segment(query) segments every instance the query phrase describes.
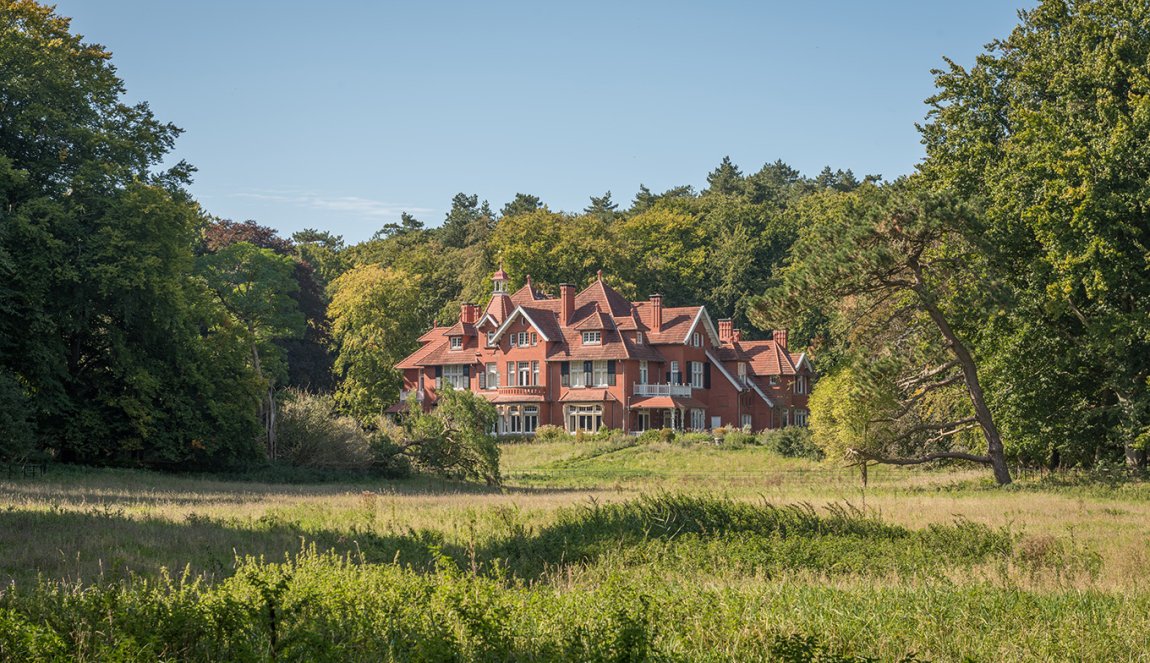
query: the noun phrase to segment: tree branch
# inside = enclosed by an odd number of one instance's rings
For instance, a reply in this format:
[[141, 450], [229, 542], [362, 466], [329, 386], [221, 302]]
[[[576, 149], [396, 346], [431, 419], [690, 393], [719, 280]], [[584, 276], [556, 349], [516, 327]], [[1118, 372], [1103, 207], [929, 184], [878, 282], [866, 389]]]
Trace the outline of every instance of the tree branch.
[[909, 458], [894, 458], [856, 448], [847, 449], [847, 457], [858, 458], [852, 465], [857, 465], [869, 462], [905, 466], [923, 464], [939, 460], [951, 459], [956, 460], [964, 460], [984, 464], [990, 464], [992, 459], [988, 456], [983, 456], [962, 452], [946, 451], [930, 453], [919, 457]]

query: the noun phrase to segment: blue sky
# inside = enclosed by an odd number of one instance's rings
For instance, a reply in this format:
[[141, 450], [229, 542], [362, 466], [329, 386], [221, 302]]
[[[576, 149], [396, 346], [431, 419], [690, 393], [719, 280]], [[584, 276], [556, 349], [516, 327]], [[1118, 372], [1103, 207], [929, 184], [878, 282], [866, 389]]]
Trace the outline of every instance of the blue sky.
[[288, 234], [304, 227], [327, 229], [356, 242], [407, 210], [430, 225], [439, 225], [455, 192], [477, 193], [497, 209], [518, 191], [538, 195], [553, 209], [577, 211], [606, 190], [625, 207], [641, 183], [658, 192], [683, 183], [701, 187], [707, 174], [727, 154], [747, 173], [779, 158], [811, 176], [825, 165], [891, 177], [910, 172], [923, 153], [914, 125], [923, 119], [933, 86], [930, 69], [943, 65], [943, 55], [968, 65], [990, 40], [1007, 35], [1017, 21], [1016, 10], [1035, 4], [1021, 0], [838, 2], [429, 2], [58, 0], [57, 12], [73, 18], [72, 30], [108, 47], [132, 100], [147, 100], [160, 118], [186, 129], [173, 155], [200, 168], [191, 191], [210, 213], [237, 220], [252, 219]]

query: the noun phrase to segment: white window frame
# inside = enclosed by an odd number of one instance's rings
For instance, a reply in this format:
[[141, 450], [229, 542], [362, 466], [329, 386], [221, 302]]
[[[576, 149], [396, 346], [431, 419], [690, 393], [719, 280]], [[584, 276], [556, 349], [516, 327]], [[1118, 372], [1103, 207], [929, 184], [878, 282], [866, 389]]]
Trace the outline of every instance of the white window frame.
[[747, 364], [744, 362], [738, 362], [737, 366], [738, 376], [740, 383], [744, 385], [747, 385], [749, 381], [747, 368]]
[[490, 348], [496, 346], [495, 336], [495, 332], [487, 332], [486, 336], [487, 340], [486, 347]]
[[701, 431], [705, 430], [706, 423], [705, 410], [698, 408], [690, 408], [691, 430], [697, 431]]
[[469, 376], [464, 375], [464, 365], [460, 364], [450, 364], [444, 366], [442, 372], [443, 382], [451, 384], [454, 389], [467, 390], [470, 388], [469, 381]]
[[531, 363], [532, 376], [532, 380], [531, 382], [532, 386], [538, 386], [540, 383], [540, 362], [537, 360], [533, 360]]
[[463, 346], [463, 341], [462, 336], [449, 336], [450, 350], [455, 351], [462, 350]]
[[689, 367], [691, 387], [695, 389], [702, 389], [704, 386], [704, 372], [703, 363], [701, 362], [691, 361], [688, 365]]
[[795, 409], [794, 413], [793, 425], [798, 426], [804, 427], [807, 426], [808, 418], [808, 412], [803, 409]]
[[679, 362], [676, 360], [672, 360], [670, 366], [670, 384], [678, 384], [680, 375]]
[[489, 362], [485, 364], [486, 382], [486, 388], [490, 390], [498, 389], [500, 384], [500, 374], [498, 368], [498, 363], [494, 362]]
[[638, 383], [644, 385], [648, 384], [649, 376], [649, 366], [647, 360], [641, 360], [639, 363], [639, 378]]
[[637, 345], [641, 345], [644, 343], [644, 339], [643, 332], [637, 331], [635, 335], [635, 341]]
[[797, 375], [795, 379], [794, 388], [794, 393], [800, 395], [806, 395], [809, 391], [809, 384], [807, 376], [803, 375]]
[[699, 332], [694, 332], [692, 336], [692, 345], [695, 347], [703, 347], [702, 334]]
[[748, 414], [741, 414], [741, 424], [742, 428], [750, 430], [753, 424], [753, 420], [752, 415]]
[[531, 376], [531, 367], [530, 362], [526, 361], [517, 361], [516, 382], [516, 386], [530, 386]]
[[584, 345], [598, 345], [602, 343], [602, 335], [601, 331], [584, 331], [582, 334], [582, 341]]
[[593, 433], [603, 426], [603, 408], [601, 404], [591, 405], [571, 405], [566, 408], [565, 424], [569, 432], [574, 433], [580, 430]]
[[609, 386], [608, 362], [605, 360], [596, 360], [592, 362], [592, 386], [597, 387], [605, 387]]
[[586, 387], [586, 374], [583, 369], [582, 362], [572, 362], [569, 372], [569, 386], [572, 388], [581, 388]]

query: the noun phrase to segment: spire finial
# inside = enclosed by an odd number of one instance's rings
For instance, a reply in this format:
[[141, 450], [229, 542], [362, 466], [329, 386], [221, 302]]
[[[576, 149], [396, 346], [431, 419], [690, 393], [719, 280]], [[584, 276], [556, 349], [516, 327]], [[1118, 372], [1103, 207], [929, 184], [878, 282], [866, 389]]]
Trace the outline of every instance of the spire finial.
[[600, 268], [597, 272], [597, 277], [599, 281], [602, 281], [602, 271]]

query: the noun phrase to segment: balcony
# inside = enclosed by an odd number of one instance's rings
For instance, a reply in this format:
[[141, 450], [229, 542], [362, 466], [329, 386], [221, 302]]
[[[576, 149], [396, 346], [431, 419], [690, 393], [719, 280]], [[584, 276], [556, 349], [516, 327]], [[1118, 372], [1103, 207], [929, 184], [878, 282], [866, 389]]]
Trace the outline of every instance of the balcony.
[[641, 384], [635, 383], [633, 395], [646, 397], [653, 396], [675, 396], [690, 397], [692, 394], [692, 389], [690, 385], [669, 384]]
[[542, 385], [537, 385], [533, 386], [501, 386], [496, 389], [500, 395], [517, 396], [544, 396], [546, 388]]
[[400, 395], [400, 402], [406, 402], [413, 392], [417, 401], [423, 401], [425, 398], [425, 392], [421, 389], [416, 390], [401, 390]]

